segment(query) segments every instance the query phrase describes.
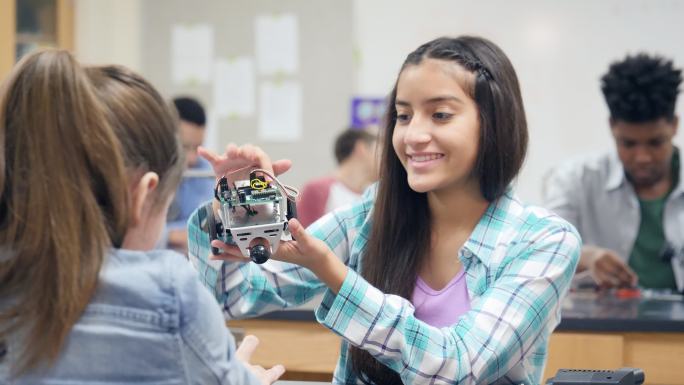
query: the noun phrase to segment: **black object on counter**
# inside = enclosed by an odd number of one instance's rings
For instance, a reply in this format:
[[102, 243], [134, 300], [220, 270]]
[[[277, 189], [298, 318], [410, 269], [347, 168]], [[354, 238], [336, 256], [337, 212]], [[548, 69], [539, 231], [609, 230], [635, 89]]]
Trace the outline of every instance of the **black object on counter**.
[[645, 379], [644, 373], [641, 369], [631, 368], [622, 368], [615, 371], [607, 370], [588, 370], [560, 369], [553, 378], [547, 380], [546, 385], [597, 385], [601, 384], [628, 385], [634, 385], [643, 384]]

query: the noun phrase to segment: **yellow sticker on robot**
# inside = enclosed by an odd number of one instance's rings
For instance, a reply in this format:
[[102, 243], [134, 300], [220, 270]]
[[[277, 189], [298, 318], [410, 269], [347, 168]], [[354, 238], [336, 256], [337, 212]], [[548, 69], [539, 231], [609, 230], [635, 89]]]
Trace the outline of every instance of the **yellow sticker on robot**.
[[250, 181], [250, 185], [252, 189], [259, 190], [263, 190], [268, 187], [268, 184], [266, 182], [259, 179], [253, 179]]

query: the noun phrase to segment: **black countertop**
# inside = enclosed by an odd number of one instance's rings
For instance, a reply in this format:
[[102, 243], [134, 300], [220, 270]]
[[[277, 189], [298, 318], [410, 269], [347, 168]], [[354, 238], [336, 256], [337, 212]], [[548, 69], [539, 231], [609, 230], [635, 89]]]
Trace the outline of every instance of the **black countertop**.
[[[562, 320], [556, 331], [586, 331], [609, 332], [684, 332], [684, 297], [677, 294], [662, 293], [644, 290], [639, 298], [621, 298], [611, 291], [598, 293], [594, 292], [578, 292], [570, 293], [564, 302], [562, 310]], [[279, 320], [316, 321], [312, 310], [289, 310], [275, 312], [264, 315], [259, 319]]]
[[600, 292], [580, 292], [570, 293], [564, 302], [562, 310], [562, 320], [556, 331], [594, 331], [617, 332], [684, 332], [684, 297], [678, 294], [674, 294], [643, 290], [639, 298], [619, 298], [615, 291]]

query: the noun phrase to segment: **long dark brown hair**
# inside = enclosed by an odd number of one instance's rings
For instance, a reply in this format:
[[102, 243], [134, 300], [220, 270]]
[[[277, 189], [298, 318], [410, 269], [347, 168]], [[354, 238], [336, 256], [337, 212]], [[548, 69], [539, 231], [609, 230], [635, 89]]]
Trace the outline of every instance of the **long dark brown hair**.
[[[491, 202], [499, 198], [520, 170], [525, 156], [528, 138], [526, 120], [518, 81], [512, 65], [502, 50], [492, 42], [478, 37], [463, 36], [456, 38], [438, 38], [423, 45], [408, 55], [399, 73], [409, 66], [418, 65], [426, 58], [450, 61], [473, 74], [474, 81], [463, 87], [478, 105], [480, 126], [479, 151], [472, 174], [478, 178], [482, 196]], [[387, 294], [394, 294], [410, 300], [421, 264], [429, 251], [431, 235], [431, 217], [426, 194], [413, 191], [408, 185], [406, 172], [393, 148], [392, 139], [397, 114], [395, 105], [397, 89], [396, 82], [388, 100], [382, 148], [381, 175], [372, 216], [373, 223], [369, 240], [361, 265], [361, 274], [371, 284]], [[354, 371], [365, 381], [381, 384], [391, 384], [402, 383], [398, 373], [379, 362], [366, 351], [356, 347], [349, 347]]]

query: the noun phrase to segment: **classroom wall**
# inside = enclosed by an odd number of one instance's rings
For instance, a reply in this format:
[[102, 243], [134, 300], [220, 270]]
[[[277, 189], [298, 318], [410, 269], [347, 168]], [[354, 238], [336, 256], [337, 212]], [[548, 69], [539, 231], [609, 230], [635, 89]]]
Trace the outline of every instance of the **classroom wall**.
[[241, 57], [255, 58], [255, 22], [258, 16], [291, 14], [297, 18], [299, 41], [298, 68], [296, 72], [282, 75], [282, 80], [296, 82], [302, 86], [302, 136], [294, 140], [273, 140], [262, 138], [257, 132], [262, 106], [260, 102], [260, 86], [266, 82], [278, 81], [277, 76], [266, 76], [255, 70], [255, 112], [247, 116], [236, 116], [210, 120], [208, 145], [221, 151], [228, 142], [259, 144], [274, 158], [291, 158], [295, 166], [281, 181], [299, 187], [308, 179], [330, 173], [335, 167], [332, 145], [335, 136], [348, 122], [348, 104], [353, 91], [352, 38], [351, 30], [352, 6], [351, 1], [325, 0], [262, 0], [257, 2], [243, 1], [207, 0], [190, 7], [185, 0], [147, 0], [143, 2], [142, 53], [143, 73], [167, 95], [189, 94], [198, 96], [211, 112], [215, 105], [212, 84], [178, 84], [172, 81], [171, 66], [171, 34], [173, 26], [206, 23], [214, 30], [214, 57], [226, 59]]
[[93, 64], [109, 64], [114, 63], [124, 65], [137, 71], [141, 70], [142, 36], [142, 29], [141, 16], [142, 4], [141, 0], [75, 0], [75, 53], [81, 61]]
[[[253, 43], [252, 17], [263, 12], [295, 11], [300, 16], [302, 37], [300, 78], [304, 92], [304, 140], [293, 145], [259, 140], [253, 133], [257, 121], [220, 122], [217, 143], [250, 141], [262, 145], [276, 157], [292, 157], [296, 164], [286, 181], [297, 186], [310, 177], [323, 174], [334, 166], [330, 144], [335, 134], [349, 119], [349, 98], [353, 95], [384, 96], [390, 89], [405, 55], [423, 42], [441, 35], [478, 34], [493, 40], [507, 52], [520, 78], [530, 131], [530, 145], [527, 161], [518, 181], [518, 192], [526, 201], [540, 202], [542, 177], [548, 168], [570, 156], [614, 148], [607, 125], [608, 113], [599, 88], [599, 79], [612, 61], [641, 50], [670, 56], [679, 67], [684, 67], [684, 46], [680, 41], [684, 33], [684, 3], [676, 0], [584, 0], [562, 1], [526, 0], [513, 1], [495, 0], [476, 2], [448, 0], [327, 0], [211, 1], [192, 4], [179, 0], [77, 0], [77, 19], [76, 41], [78, 55], [86, 61], [122, 63], [139, 69], [167, 94], [196, 91], [207, 100], [208, 90], [176, 87], [169, 83], [168, 38], [172, 22], [202, 20], [221, 24], [221, 36], [216, 38], [223, 53], [248, 53]], [[680, 98], [678, 110], [684, 112], [684, 98]], [[678, 145], [684, 145], [681, 133], [675, 140]]]
[[[540, 202], [542, 176], [549, 167], [570, 156], [614, 147], [607, 124], [608, 113], [600, 91], [599, 80], [611, 61], [623, 58], [626, 54], [643, 50], [673, 58], [676, 66], [684, 67], [684, 47], [680, 37], [684, 35], [684, 2], [673, 0], [584, 0], [562, 1], [529, 0], [519, 1], [493, 0], [475, 2], [446, 0], [404, 1], [390, 0], [354, 0], [354, 24], [355, 44], [359, 55], [355, 75], [355, 89], [357, 93], [370, 95], [385, 94], [392, 86], [400, 66], [408, 53], [430, 39], [444, 35], [474, 34], [486, 37], [497, 43], [509, 56], [518, 73], [527, 114], [530, 134], [528, 158], [518, 182], [518, 194], [529, 202]], [[678, 111], [684, 114], [684, 97], [679, 97]], [[676, 137], [678, 146], [684, 144], [683, 134]]]

